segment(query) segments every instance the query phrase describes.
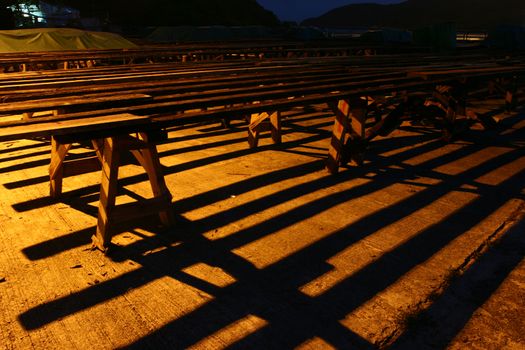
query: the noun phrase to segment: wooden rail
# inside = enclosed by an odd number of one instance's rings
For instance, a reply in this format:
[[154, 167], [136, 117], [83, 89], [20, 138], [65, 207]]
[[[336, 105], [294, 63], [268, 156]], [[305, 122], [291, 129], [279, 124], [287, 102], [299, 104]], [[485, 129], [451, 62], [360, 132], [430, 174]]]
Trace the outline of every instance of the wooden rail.
[[310, 45], [303, 42], [293, 42], [272, 41], [256, 43], [248, 42], [235, 44], [229, 43], [220, 43], [214, 44], [208, 43], [184, 45], [152, 45], [129, 49], [110, 49], [102, 50], [98, 49], [82, 50], [16, 53], [0, 53], [0, 67], [5, 72], [11, 72], [48, 69], [88, 68], [100, 65], [111, 65], [160, 62], [219, 61], [224, 61], [253, 59], [257, 60], [270, 58], [311, 57], [325, 57], [354, 56], [372, 52], [384, 54], [391, 53], [424, 52], [429, 48], [410, 46], [396, 46], [376, 44], [358, 44], [346, 42], [333, 42], [329, 41], [319, 42]]

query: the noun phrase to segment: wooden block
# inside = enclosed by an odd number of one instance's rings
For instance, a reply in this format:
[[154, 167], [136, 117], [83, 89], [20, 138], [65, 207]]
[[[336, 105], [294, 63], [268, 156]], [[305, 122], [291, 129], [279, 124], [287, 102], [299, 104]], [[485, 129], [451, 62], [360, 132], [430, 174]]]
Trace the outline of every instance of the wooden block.
[[[4, 127], [0, 128], [0, 140], [3, 141], [22, 138], [54, 136], [73, 135], [71, 140], [78, 139], [80, 133], [92, 133], [102, 130], [106, 130], [136, 126], [146, 126], [149, 122], [149, 117], [145, 116], [137, 116], [127, 113], [119, 114], [95, 117], [67, 120], [43, 122]], [[88, 135], [87, 138], [93, 138], [92, 135]]]

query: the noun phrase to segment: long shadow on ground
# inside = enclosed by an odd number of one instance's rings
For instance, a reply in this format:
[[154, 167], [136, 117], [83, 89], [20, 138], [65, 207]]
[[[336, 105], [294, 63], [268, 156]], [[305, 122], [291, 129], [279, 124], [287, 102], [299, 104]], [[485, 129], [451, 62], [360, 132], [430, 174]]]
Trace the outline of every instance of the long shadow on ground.
[[[468, 169], [454, 177], [431, 170], [478, 151], [488, 145], [480, 139], [480, 143], [469, 145], [415, 167], [406, 166], [401, 160], [437, 146], [431, 143], [400, 153], [383, 162], [400, 165], [399, 169], [385, 169], [382, 162], [354, 173], [344, 172], [335, 177], [324, 177], [292, 188], [200, 221], [183, 223], [170, 234], [140, 241], [120, 249], [113, 258], [118, 260], [132, 259], [143, 267], [73, 294], [40, 305], [21, 314], [20, 321], [26, 329], [36, 329], [62, 318], [126, 293], [130, 288], [137, 288], [153, 280], [167, 275], [213, 295], [214, 299], [196, 310], [169, 323], [129, 346], [133, 348], [185, 348], [202, 340], [236, 321], [253, 314], [267, 321], [267, 325], [230, 346], [241, 348], [292, 348], [316, 336], [338, 348], [372, 349], [376, 347], [342, 325], [339, 321], [395, 282], [416, 266], [424, 262], [453, 240], [470, 229], [520, 193], [525, 182], [525, 171], [519, 172], [496, 186], [483, 186], [475, 183], [475, 179], [517, 159], [524, 152], [518, 148]], [[390, 185], [419, 176], [429, 176], [440, 180], [438, 184], [430, 186], [392, 205], [363, 217], [346, 227], [331, 233], [318, 241], [264, 268], [259, 269], [232, 251], [347, 201], [381, 190]], [[379, 257], [317, 297], [310, 297], [298, 291], [300, 287], [332, 269], [326, 260], [369, 235], [415, 212], [463, 185], [477, 184], [479, 197], [390, 251], [385, 252]], [[222, 239], [209, 241], [202, 234], [217, 225], [227, 223], [288, 200], [371, 172], [376, 174], [371, 182], [343, 191], [327, 195]], [[237, 282], [225, 287], [218, 287], [185, 273], [183, 269], [199, 262], [220, 267], [234, 277]], [[24, 252], [30, 256], [38, 257], [35, 251], [50, 245], [48, 241], [37, 247], [29, 247]], [[162, 251], [150, 254], [144, 253], [160, 245], [167, 248]], [[214, 196], [201, 195], [201, 204], [208, 203]], [[242, 185], [251, 188], [257, 183], [247, 182]], [[169, 243], [181, 240], [181, 244], [174, 247]]]

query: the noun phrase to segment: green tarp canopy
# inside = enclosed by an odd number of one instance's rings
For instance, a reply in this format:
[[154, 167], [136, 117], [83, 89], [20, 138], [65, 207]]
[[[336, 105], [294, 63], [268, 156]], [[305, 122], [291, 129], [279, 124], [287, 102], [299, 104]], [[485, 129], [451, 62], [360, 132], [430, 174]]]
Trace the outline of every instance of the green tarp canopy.
[[0, 53], [19, 52], [56, 51], [92, 49], [123, 49], [137, 47], [133, 43], [114, 33], [86, 31], [82, 30], [65, 28], [40, 28], [34, 29], [5, 30], [0, 31]]

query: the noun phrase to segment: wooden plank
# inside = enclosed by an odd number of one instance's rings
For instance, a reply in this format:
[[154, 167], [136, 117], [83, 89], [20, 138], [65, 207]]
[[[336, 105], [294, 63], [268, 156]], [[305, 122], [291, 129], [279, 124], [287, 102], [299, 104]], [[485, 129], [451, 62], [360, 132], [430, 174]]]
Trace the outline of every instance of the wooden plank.
[[113, 224], [117, 225], [117, 224], [151, 215], [157, 215], [166, 211], [167, 204], [171, 202], [171, 197], [168, 193], [164, 195], [131, 203], [121, 204], [115, 207], [112, 213]]
[[121, 102], [130, 103], [152, 99], [151, 95], [141, 94], [111, 94], [79, 96], [73, 96], [52, 98], [17, 102], [6, 103], [0, 104], [0, 113], [12, 113], [10, 114], [42, 111], [71, 108], [89, 107], [93, 108], [100, 105], [107, 105], [112, 103]]
[[513, 66], [509, 67], [495, 66], [489, 67], [479, 67], [467, 68], [449, 69], [441, 70], [441, 69], [422, 71], [411, 71], [406, 74], [409, 76], [416, 77], [420, 77], [425, 79], [429, 79], [449, 77], [453, 77], [457, 79], [462, 77], [475, 76], [502, 75], [500, 74], [521, 72], [525, 71], [525, 67], [519, 67]]
[[[215, 68], [201, 68], [197, 67], [193, 69], [176, 70], [171, 72], [161, 71], [155, 71], [148, 73], [109, 76], [95, 77], [88, 77], [72, 79], [67, 78], [62, 81], [53, 79], [48, 81], [39, 83], [39, 87], [44, 88], [62, 88], [76, 86], [84, 86], [107, 83], [141, 82], [145, 81], [168, 80], [186, 78], [204, 78], [212, 75], [216, 76], [235, 75], [251, 73], [255, 74], [270, 73], [274, 71], [282, 71], [285, 69], [290, 70], [294, 67], [274, 65], [275, 66], [258, 66]], [[22, 81], [11, 84], [4, 84], [0, 85], [0, 90], [2, 92], [21, 88], [35, 82], [26, 81]], [[304, 66], [298, 65], [295, 70], [300, 71], [304, 71]]]
[[[129, 111], [145, 114], [165, 114], [159, 118], [155, 117], [156, 121], [170, 125], [176, 125], [200, 118], [211, 117], [233, 113], [249, 112], [254, 113], [266, 110], [278, 110], [288, 107], [315, 102], [326, 102], [358, 96], [380, 94], [403, 90], [426, 90], [437, 84], [448, 82], [453, 78], [427, 82], [403, 78], [394, 79], [381, 79], [365, 80], [361, 82], [339, 83], [318, 85], [312, 84], [308, 86], [298, 85], [280, 86], [277, 90], [273, 87], [255, 88], [244, 93], [230, 93], [233, 91], [210, 91], [202, 94], [202, 98], [179, 94], [171, 96], [165, 96], [154, 103], [146, 103], [135, 106], [91, 111], [63, 116], [58, 116], [65, 118], [93, 118], [107, 114]], [[226, 108], [219, 112], [210, 110], [199, 114], [192, 113], [176, 114], [182, 111], [188, 110], [220, 107], [227, 104], [232, 105], [252, 102], [256, 100], [262, 100], [261, 104], [257, 107], [249, 106]], [[46, 135], [50, 134], [52, 130], [45, 130], [45, 122], [31, 130], [28, 126], [34, 121], [30, 120], [24, 127], [25, 136]], [[60, 134], [60, 125], [51, 123], [54, 134]], [[64, 133], [75, 133], [83, 130], [69, 129]], [[289, 100], [289, 96], [296, 96], [294, 100]], [[13, 131], [13, 127], [1, 128]], [[261, 89], [268, 89], [266, 92]]]
[[375, 77], [380, 77], [389, 82], [386, 78], [404, 78], [402, 73], [369, 74], [363, 75], [351, 75], [347, 73], [333, 72], [327, 72], [322, 74], [300, 75], [295, 74], [290, 76], [280, 75], [261, 77], [218, 77], [214, 79], [188, 81], [184, 80], [171, 80], [160, 82], [126, 83], [122, 84], [103, 84], [93, 86], [63, 89], [34, 89], [5, 92], [3, 98], [5, 102], [10, 102], [37, 99], [46, 97], [69, 96], [82, 92], [97, 93], [118, 93], [127, 92], [142, 93], [155, 96], [162, 96], [162, 99], [173, 99], [190, 98], [194, 96], [212, 96], [228, 93], [255, 91], [269, 91], [281, 88], [285, 85], [288, 89], [329, 84], [344, 83], [364, 81], [369, 81]]
[[143, 126], [149, 124], [149, 117], [145, 116], [139, 116], [127, 113], [117, 114], [95, 117], [42, 123], [21, 125], [8, 127], [0, 127], [0, 140], [2, 141], [34, 137], [44, 137], [54, 135], [62, 135], [78, 133], [94, 132], [99, 130], [116, 129], [122, 127]]
[[171, 207], [171, 195], [164, 178], [162, 168], [154, 141], [155, 137], [152, 132], [143, 132], [139, 133], [140, 137], [146, 144], [144, 148], [139, 151], [137, 150], [131, 151], [137, 158], [145, 170], [148, 176], [154, 197], [155, 198], [160, 198], [164, 203], [164, 207], [161, 207], [158, 211], [159, 216], [162, 223], [167, 226], [171, 226], [175, 222]]

